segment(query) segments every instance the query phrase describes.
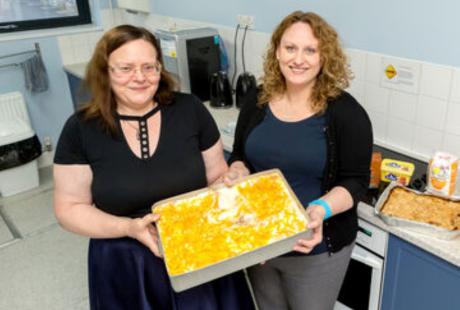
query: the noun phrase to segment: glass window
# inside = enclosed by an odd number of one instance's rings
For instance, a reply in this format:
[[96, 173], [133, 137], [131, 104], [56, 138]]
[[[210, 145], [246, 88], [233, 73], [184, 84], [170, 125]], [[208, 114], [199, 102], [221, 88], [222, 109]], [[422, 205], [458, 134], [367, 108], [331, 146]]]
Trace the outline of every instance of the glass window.
[[91, 17], [89, 5], [89, 0], [0, 0], [0, 33], [40, 29], [61, 27], [87, 24], [91, 24]]

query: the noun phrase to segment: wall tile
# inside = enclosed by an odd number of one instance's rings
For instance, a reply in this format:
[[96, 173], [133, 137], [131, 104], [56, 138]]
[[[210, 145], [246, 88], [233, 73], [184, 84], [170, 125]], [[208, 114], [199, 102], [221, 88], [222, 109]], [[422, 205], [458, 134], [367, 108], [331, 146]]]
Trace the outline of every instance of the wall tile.
[[452, 84], [450, 97], [451, 101], [454, 101], [460, 103], [460, 70], [459, 68], [455, 68], [453, 72], [453, 80]]
[[347, 90], [359, 103], [365, 107], [366, 107], [365, 98], [365, 83], [362, 81], [355, 79], [351, 81], [350, 86]]
[[75, 34], [71, 36], [70, 37], [71, 43], [74, 53], [74, 59], [75, 63], [80, 63], [85, 61], [85, 56], [84, 51], [87, 44], [83, 38], [83, 35], [79, 34]]
[[420, 94], [430, 96], [437, 98], [445, 100], [449, 100], [449, 93], [451, 85], [452, 75], [452, 69], [448, 67], [435, 65], [427, 63], [422, 63], [421, 85]]
[[413, 123], [406, 121], [394, 118], [389, 118], [388, 120], [386, 140], [387, 144], [395, 145], [399, 148], [405, 149], [410, 152], [414, 136], [414, 127]]
[[418, 103], [416, 117], [416, 124], [422, 126], [428, 127], [437, 130], [443, 130], [446, 117], [447, 105], [446, 101], [430, 97], [420, 96], [420, 99]]
[[81, 46], [79, 52], [80, 50], [81, 55], [81, 59], [85, 62], [89, 61], [91, 57], [93, 50], [93, 46], [92, 48], [91, 43], [92, 33], [84, 33], [80, 35], [80, 42], [84, 42]]
[[59, 51], [61, 56], [62, 62], [64, 65], [71, 64], [75, 63], [74, 58], [73, 46], [71, 40], [69, 36], [59, 36], [58, 39]]
[[374, 138], [374, 142], [385, 142], [386, 140], [386, 120], [384, 115], [382, 114], [367, 110], [368, 113], [372, 124]]
[[418, 97], [415, 95], [403, 92], [397, 91], [393, 91], [390, 93], [389, 108], [389, 116], [395, 118], [408, 121], [415, 121], [415, 114], [417, 106]]
[[433, 156], [434, 152], [440, 150], [443, 144], [443, 132], [439, 130], [434, 130], [430, 128], [419, 126], [415, 126], [414, 133], [414, 141], [412, 149], [416, 153], [425, 157], [430, 158]]
[[369, 110], [383, 114], [386, 114], [389, 102], [389, 97], [390, 91], [377, 85], [366, 83], [365, 88], [365, 105]]
[[443, 150], [459, 157], [460, 157], [460, 135], [455, 135], [447, 133], [444, 138]]
[[446, 120], [445, 131], [452, 134], [460, 135], [460, 104], [451, 102], [448, 106], [447, 116]]
[[367, 53], [366, 62], [365, 78], [366, 82], [367, 82], [378, 85], [380, 84], [381, 75], [385, 74], [381, 70], [382, 63], [382, 59], [381, 55], [373, 53]]
[[353, 49], [346, 49], [346, 52], [351, 69], [356, 80], [365, 80], [366, 58], [366, 53], [362, 51]]
[[[264, 33], [260, 32], [255, 32], [249, 31], [246, 38], [245, 43], [245, 60], [246, 70], [254, 74], [257, 78], [263, 75], [263, 56], [265, 53], [270, 40], [270, 36]], [[241, 59], [241, 54], [236, 56], [239, 61], [238, 72], [242, 72], [242, 64], [240, 63]], [[232, 36], [234, 33], [232, 30]], [[231, 52], [228, 49], [227, 52]]]

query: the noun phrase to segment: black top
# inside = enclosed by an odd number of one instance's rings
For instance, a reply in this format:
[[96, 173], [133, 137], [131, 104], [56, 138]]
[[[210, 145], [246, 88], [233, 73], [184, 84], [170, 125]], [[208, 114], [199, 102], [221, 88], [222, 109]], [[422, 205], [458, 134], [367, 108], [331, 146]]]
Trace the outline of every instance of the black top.
[[[327, 141], [327, 158], [322, 185], [322, 195], [336, 186], [342, 186], [351, 194], [354, 204], [353, 208], [330, 218], [324, 222], [323, 233], [330, 253], [336, 252], [355, 240], [358, 226], [356, 208], [358, 203], [365, 194], [369, 184], [371, 155], [373, 139], [371, 122], [366, 112], [362, 107], [351, 95], [344, 91], [339, 97], [329, 100], [325, 114], [326, 122], [324, 129]], [[251, 94], [253, 100], [248, 100], [241, 110], [238, 118], [232, 154], [229, 159], [229, 163], [239, 160], [243, 161], [253, 173], [254, 168], [246, 156], [245, 149], [247, 139], [252, 130], [266, 117], [268, 104], [261, 108], [256, 105], [257, 99], [257, 90]], [[298, 136], [299, 140], [303, 138]]]
[[160, 105], [161, 125], [158, 145], [153, 155], [146, 160], [138, 158], [129, 147], [118, 122], [118, 137], [112, 137], [102, 129], [97, 120], [83, 121], [79, 114], [75, 114], [69, 118], [64, 127], [57, 146], [54, 162], [58, 164], [78, 164], [89, 165], [93, 174], [91, 189], [94, 204], [100, 209], [111, 214], [127, 216], [141, 216], [149, 212], [152, 204], [159, 200], [175, 195], [205, 187], [207, 183], [204, 163], [201, 152], [213, 146], [219, 140], [219, 132], [216, 125], [209, 112], [197, 98], [191, 95], [175, 93], [173, 103], [169, 105]]

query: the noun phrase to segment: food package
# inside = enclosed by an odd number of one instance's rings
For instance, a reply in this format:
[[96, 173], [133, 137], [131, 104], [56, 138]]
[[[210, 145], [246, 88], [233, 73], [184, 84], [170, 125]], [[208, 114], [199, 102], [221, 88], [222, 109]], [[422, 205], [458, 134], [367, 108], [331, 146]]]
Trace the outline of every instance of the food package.
[[448, 153], [444, 152], [436, 152], [432, 160], [430, 160], [428, 168], [428, 179], [427, 190], [433, 193], [442, 194], [440, 195], [450, 196], [454, 194], [456, 186], [458, 163], [459, 161], [457, 157]]
[[405, 186], [409, 184], [413, 173], [415, 168], [413, 163], [405, 162], [392, 159], [384, 159], [381, 164], [381, 181], [386, 182], [392, 182], [394, 181]]
[[152, 212], [160, 214], [160, 219], [157, 224], [160, 240], [160, 247], [163, 253], [168, 273], [175, 291], [181, 291], [244, 268], [291, 251], [298, 238], [308, 238], [311, 233], [307, 228], [307, 217], [303, 208], [295, 196], [279, 170], [275, 169], [248, 176], [232, 187], [228, 187], [222, 184], [212, 188], [207, 188], [170, 198], [156, 203], [152, 208]]
[[371, 164], [370, 171], [371, 169], [370, 176], [370, 181], [369, 188], [378, 188], [380, 183], [381, 173], [380, 168], [381, 170], [382, 154], [379, 152], [373, 152], [372, 155]]
[[460, 235], [460, 201], [453, 200], [427, 193], [422, 193], [405, 187], [393, 181], [382, 194], [376, 204], [375, 209], [376, 213], [388, 224], [392, 226], [400, 226], [423, 233], [427, 233], [432, 236], [447, 240], [452, 239]]

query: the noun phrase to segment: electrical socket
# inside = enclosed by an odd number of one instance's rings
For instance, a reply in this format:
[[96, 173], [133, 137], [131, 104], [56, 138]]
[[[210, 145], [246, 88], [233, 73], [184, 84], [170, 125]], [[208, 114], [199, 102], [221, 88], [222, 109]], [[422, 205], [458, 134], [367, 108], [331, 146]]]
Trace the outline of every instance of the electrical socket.
[[255, 27], [255, 20], [254, 16], [246, 15], [237, 15], [237, 20], [240, 27], [243, 28], [248, 27], [248, 29], [254, 29]]
[[50, 137], [49, 136], [45, 136], [43, 139], [43, 143], [42, 150], [44, 152], [51, 152], [52, 150], [52, 141]]

